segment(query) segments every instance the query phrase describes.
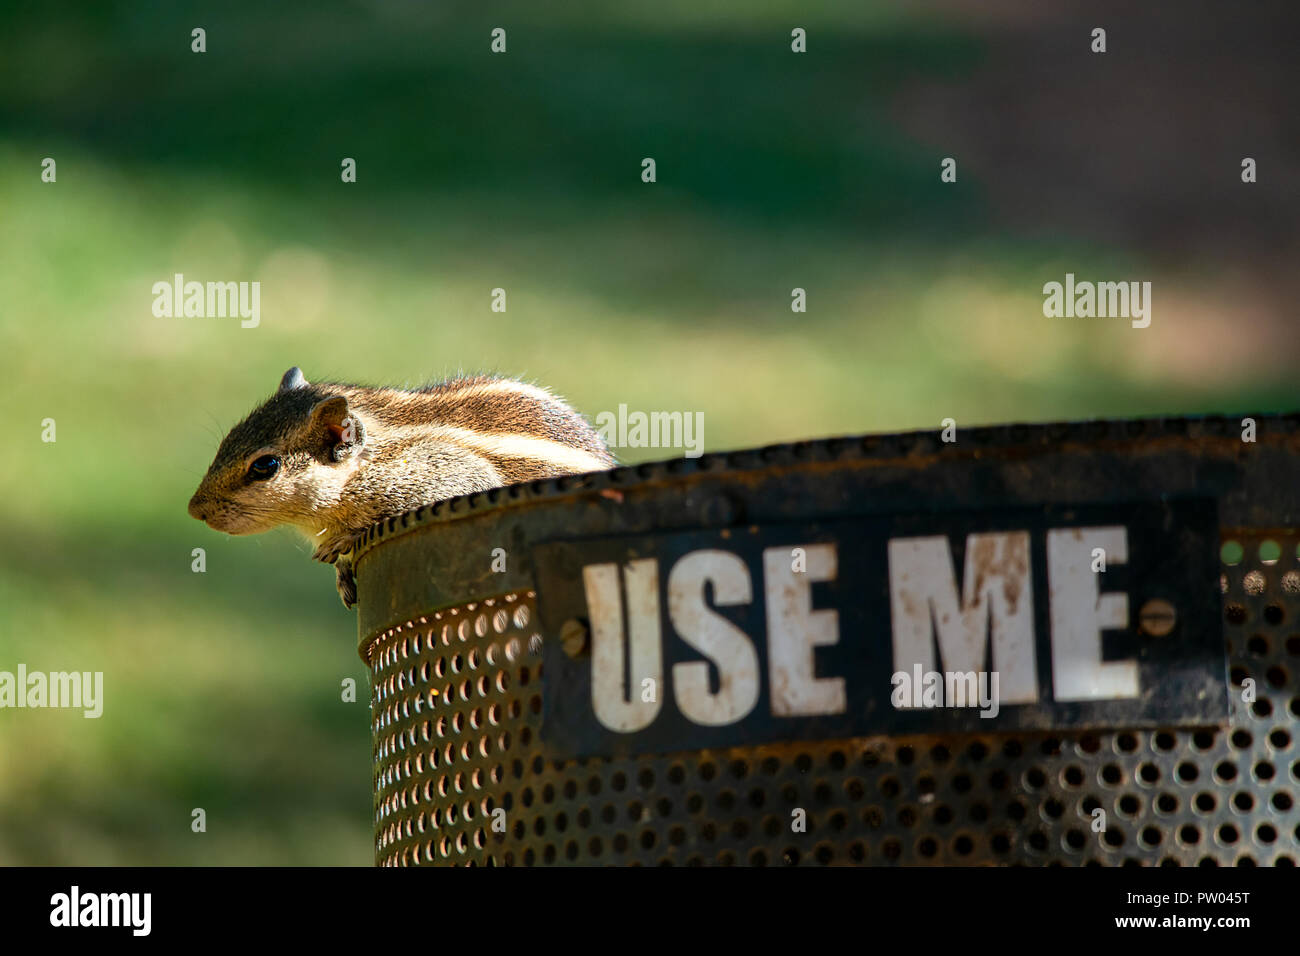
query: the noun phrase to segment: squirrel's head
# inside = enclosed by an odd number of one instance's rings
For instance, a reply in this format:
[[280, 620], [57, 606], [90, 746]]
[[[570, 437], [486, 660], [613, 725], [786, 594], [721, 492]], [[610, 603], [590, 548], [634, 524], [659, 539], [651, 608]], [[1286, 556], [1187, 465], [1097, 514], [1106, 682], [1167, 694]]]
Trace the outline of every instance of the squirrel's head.
[[330, 511], [338, 504], [343, 484], [364, 454], [367, 434], [360, 418], [350, 406], [348, 398], [330, 386], [309, 384], [298, 367], [286, 371], [275, 395], [229, 431], [187, 508], [190, 515], [217, 530], [235, 534], [253, 534], [286, 523], [313, 530], [326, 526]]

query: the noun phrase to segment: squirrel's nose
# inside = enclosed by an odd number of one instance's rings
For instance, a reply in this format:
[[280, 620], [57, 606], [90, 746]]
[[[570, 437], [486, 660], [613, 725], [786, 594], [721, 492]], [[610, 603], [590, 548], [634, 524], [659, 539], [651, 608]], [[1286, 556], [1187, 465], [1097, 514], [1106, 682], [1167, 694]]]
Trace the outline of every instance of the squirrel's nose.
[[193, 518], [203, 521], [207, 521], [208, 513], [206, 507], [198, 501], [197, 496], [189, 501], [188, 512]]

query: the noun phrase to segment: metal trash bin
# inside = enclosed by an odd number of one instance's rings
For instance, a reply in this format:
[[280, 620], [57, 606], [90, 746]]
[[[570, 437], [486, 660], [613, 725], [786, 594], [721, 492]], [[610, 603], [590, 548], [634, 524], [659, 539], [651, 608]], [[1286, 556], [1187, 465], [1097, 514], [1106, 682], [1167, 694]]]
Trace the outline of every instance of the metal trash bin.
[[[1176, 418], [963, 429], [949, 443], [937, 432], [832, 439], [655, 463], [495, 490], [434, 505], [373, 527], [358, 552], [359, 651], [372, 676], [375, 860], [378, 865], [813, 865], [836, 864], [1293, 865], [1300, 854], [1300, 559], [1300, 415], [1256, 416], [1245, 426], [1241, 418]], [[937, 666], [965, 655], [1001, 677], [1003, 702], [996, 715], [890, 695], [906, 682], [908, 654]], [[1098, 540], [1111, 548], [1105, 573], [1077, 567]]]

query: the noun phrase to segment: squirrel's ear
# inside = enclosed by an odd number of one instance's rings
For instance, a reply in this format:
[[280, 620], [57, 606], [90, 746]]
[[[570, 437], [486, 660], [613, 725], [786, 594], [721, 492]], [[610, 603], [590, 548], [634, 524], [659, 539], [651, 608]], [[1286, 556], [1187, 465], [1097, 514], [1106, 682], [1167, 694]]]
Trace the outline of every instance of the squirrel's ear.
[[312, 428], [322, 434], [330, 447], [334, 461], [341, 461], [359, 451], [365, 445], [365, 427], [358, 417], [352, 414], [346, 396], [339, 395], [324, 399], [315, 405], [311, 413]]
[[296, 366], [287, 370], [282, 377], [279, 388], [279, 392], [284, 392], [309, 385], [300, 368]]

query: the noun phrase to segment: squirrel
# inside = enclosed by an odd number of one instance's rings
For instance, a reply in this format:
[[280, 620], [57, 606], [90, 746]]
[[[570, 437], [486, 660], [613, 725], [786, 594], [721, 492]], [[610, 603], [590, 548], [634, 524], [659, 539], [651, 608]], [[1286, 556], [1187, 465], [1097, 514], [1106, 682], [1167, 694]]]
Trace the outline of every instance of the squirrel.
[[338, 591], [347, 609], [357, 601], [351, 553], [368, 527], [375, 523], [437, 501], [523, 481], [605, 470], [617, 463], [587, 419], [545, 389], [515, 380], [482, 375], [452, 379], [413, 391], [333, 383], [309, 383], [298, 366], [286, 371], [275, 394], [229, 431], [188, 506], [188, 513], [216, 530], [238, 535], [258, 533], [288, 523], [317, 545], [312, 558], [335, 565]]

